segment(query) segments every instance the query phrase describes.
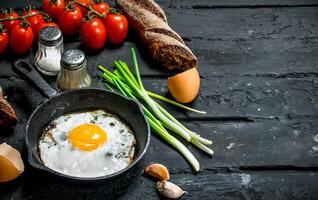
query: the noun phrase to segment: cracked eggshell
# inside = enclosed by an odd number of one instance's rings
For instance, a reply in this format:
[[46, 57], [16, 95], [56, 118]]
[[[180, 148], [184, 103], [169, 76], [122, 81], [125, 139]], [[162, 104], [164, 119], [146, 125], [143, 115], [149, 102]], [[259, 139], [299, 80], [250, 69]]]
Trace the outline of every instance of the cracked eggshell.
[[3, 142], [0, 146], [0, 183], [3, 182], [7, 182], [12, 180], [18, 177], [24, 170], [24, 166], [23, 161], [20, 154], [17, 150], [13, 148], [9, 145]]
[[181, 103], [188, 103], [194, 100], [198, 94], [200, 86], [200, 77], [197, 68], [193, 68], [168, 78], [168, 79], [167, 83], [169, 91], [176, 100]]

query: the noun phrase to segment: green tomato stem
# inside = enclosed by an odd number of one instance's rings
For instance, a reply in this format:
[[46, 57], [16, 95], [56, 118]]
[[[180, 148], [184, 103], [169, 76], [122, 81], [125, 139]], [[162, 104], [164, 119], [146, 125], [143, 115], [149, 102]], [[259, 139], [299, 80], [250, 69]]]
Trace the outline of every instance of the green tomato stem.
[[12, 17], [0, 19], [0, 22], [7, 21], [22, 20], [26, 18], [31, 17], [42, 14], [40, 13], [36, 13], [32, 14], [28, 14], [26, 15], [13, 18]]
[[103, 14], [101, 14], [95, 10], [90, 6], [86, 6], [86, 5], [82, 3], [77, 1], [72, 1], [75, 3], [86, 9], [92, 13], [93, 13], [99, 17], [101, 18], [105, 18], [108, 12], [107, 12]]

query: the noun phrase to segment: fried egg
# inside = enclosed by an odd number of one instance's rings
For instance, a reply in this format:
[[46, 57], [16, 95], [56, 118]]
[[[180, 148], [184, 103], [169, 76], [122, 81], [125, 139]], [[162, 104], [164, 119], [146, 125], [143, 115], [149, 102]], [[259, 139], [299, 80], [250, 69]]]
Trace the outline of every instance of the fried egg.
[[44, 130], [39, 142], [39, 151], [40, 157], [44, 165], [51, 169], [64, 174], [76, 177], [99, 177], [115, 173], [127, 167], [132, 163], [135, 151], [136, 141], [134, 133], [126, 123], [118, 117], [103, 110], [97, 110], [89, 112], [73, 113], [64, 115], [52, 121]]

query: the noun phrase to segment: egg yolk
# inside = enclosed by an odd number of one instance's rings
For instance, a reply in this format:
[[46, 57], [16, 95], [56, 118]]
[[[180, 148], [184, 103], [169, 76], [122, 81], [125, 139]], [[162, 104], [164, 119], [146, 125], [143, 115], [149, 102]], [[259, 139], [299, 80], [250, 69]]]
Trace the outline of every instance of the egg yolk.
[[106, 142], [107, 140], [107, 134], [103, 129], [98, 126], [94, 124], [84, 124], [78, 126], [74, 128], [69, 132], [68, 139], [71, 141], [72, 145], [84, 151], [92, 151], [96, 149]]

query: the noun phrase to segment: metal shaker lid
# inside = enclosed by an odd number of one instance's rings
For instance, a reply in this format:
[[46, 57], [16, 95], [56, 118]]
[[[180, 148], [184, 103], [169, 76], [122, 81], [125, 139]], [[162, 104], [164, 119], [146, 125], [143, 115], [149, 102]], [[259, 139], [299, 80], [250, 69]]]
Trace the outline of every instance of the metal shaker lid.
[[41, 28], [39, 39], [40, 43], [46, 46], [54, 46], [60, 42], [61, 42], [63, 38], [62, 33], [60, 29], [56, 27], [46, 27], [42, 29]]
[[77, 49], [71, 49], [63, 52], [61, 58], [61, 66], [66, 69], [71, 70], [75, 70], [80, 68], [86, 65], [86, 63], [85, 54], [81, 51]]

